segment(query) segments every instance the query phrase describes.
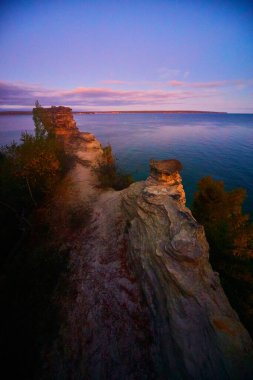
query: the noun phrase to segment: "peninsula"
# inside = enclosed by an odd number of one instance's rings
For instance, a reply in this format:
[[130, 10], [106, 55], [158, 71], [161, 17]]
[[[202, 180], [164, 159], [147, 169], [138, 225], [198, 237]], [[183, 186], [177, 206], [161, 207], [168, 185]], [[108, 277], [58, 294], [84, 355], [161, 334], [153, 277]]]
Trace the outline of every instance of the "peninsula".
[[[101, 144], [92, 134], [79, 132], [71, 115], [71, 110], [63, 107], [46, 109], [47, 115], [56, 121], [55, 131], [75, 157], [75, 164], [56, 192], [52, 206], [54, 211], [51, 222], [55, 227], [55, 233], [70, 250], [70, 272], [66, 287], [72, 290], [58, 299], [64, 314], [61, 331], [52, 346], [46, 348], [49, 360], [43, 365], [48, 377], [64, 379], [67, 372], [71, 378], [108, 379], [200, 379], [204, 380], [223, 379], [251, 379], [253, 374], [253, 351], [252, 340], [229, 303], [221, 286], [218, 273], [214, 273], [209, 262], [208, 247], [203, 227], [194, 219], [190, 211], [185, 205], [185, 196], [181, 175], [182, 165], [179, 161], [171, 159], [161, 161], [150, 160], [150, 176], [144, 181], [134, 183], [124, 190], [100, 189], [94, 167], [106, 158]], [[62, 232], [61, 221], [68, 219], [67, 210], [72, 206], [82, 214], [84, 205], [92, 211], [89, 223], [73, 236]]]

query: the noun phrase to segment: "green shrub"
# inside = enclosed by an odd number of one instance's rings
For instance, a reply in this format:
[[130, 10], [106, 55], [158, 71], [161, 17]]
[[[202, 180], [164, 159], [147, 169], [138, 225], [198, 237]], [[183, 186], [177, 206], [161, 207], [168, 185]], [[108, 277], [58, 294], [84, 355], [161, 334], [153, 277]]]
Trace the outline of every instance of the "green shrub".
[[134, 182], [132, 176], [118, 169], [116, 164], [116, 160], [112, 152], [111, 146], [110, 145], [103, 148], [103, 156], [101, 162], [99, 162], [97, 167], [93, 169], [97, 175], [99, 181], [102, 188], [112, 188], [116, 190], [121, 190], [128, 187], [132, 183]]

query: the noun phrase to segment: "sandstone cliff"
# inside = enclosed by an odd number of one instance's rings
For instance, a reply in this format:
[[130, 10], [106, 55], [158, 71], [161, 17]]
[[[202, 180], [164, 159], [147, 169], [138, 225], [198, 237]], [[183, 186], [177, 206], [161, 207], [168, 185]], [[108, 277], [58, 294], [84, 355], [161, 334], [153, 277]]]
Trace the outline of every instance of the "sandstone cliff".
[[33, 109], [33, 115], [39, 118], [42, 122], [48, 131], [53, 131], [59, 136], [63, 135], [69, 138], [76, 135], [78, 136], [79, 132], [78, 128], [76, 127], [76, 123], [73, 117], [72, 109], [68, 107], [58, 106], [60, 107], [53, 106], [49, 108], [45, 108], [40, 106]]
[[132, 269], [140, 281], [147, 303], [152, 311], [155, 332], [160, 351], [162, 378], [177, 379], [252, 379], [253, 369], [252, 342], [247, 332], [241, 324], [238, 317], [229, 304], [220, 284], [218, 273], [213, 272], [208, 260], [208, 247], [203, 228], [196, 221], [189, 210], [185, 206], [185, 197], [179, 172], [181, 166], [174, 160], [158, 162], [151, 161], [151, 174], [147, 181], [133, 184], [122, 193], [122, 203], [128, 226], [129, 255]]
[[[71, 248], [70, 271], [66, 293], [59, 301], [64, 319], [60, 333], [53, 347], [46, 349], [44, 355], [44, 373], [42, 378], [67, 379], [113, 379], [117, 380], [154, 379], [201, 379], [205, 380], [238, 379], [253, 379], [253, 354], [252, 341], [228, 301], [221, 287], [218, 274], [213, 272], [208, 260], [208, 246], [203, 229], [192, 216], [190, 210], [185, 207], [185, 195], [180, 174], [181, 164], [177, 160], [150, 161], [150, 176], [146, 181], [134, 183], [127, 189], [117, 192], [111, 189], [102, 190], [97, 187], [97, 180], [92, 168], [103, 153], [100, 144], [93, 135], [77, 133], [71, 143], [76, 159], [76, 165], [66, 180], [69, 184], [68, 189], [63, 185], [68, 194], [68, 202], [80, 208], [88, 203], [92, 210], [90, 224], [81, 229], [75, 239], [62, 236], [65, 243]], [[67, 200], [56, 195], [55, 210], [63, 210]]]

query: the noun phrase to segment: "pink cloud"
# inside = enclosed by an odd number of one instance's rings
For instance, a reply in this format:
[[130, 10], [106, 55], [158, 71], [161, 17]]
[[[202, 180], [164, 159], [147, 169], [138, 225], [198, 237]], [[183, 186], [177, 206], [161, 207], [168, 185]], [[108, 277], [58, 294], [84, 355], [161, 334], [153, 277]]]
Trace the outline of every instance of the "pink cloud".
[[[36, 99], [39, 99], [40, 102], [45, 105], [59, 105], [80, 106], [114, 106], [141, 105], [145, 106], [154, 105], [169, 105], [171, 101], [198, 98], [199, 94], [193, 91], [188, 91], [147, 90], [117, 90], [109, 88], [88, 88], [82, 87], [69, 90], [47, 89], [39, 86], [20, 83], [11, 83], [2, 81], [0, 84], [0, 106], [33, 106]], [[202, 93], [200, 97], [204, 97]], [[205, 96], [209, 96], [207, 93]]]
[[11, 107], [15, 108], [22, 107], [27, 107], [32, 108], [37, 98], [43, 106], [57, 105], [62, 105], [86, 109], [90, 109], [99, 107], [103, 108], [124, 107], [132, 108], [137, 107], [147, 108], [146, 109], [163, 107], [165, 109], [169, 109], [172, 104], [180, 104], [185, 107], [193, 101], [196, 105], [211, 97], [214, 101], [220, 93], [218, 88], [228, 86], [239, 86], [248, 85], [253, 82], [240, 80], [234, 81], [200, 82], [189, 82], [172, 80], [174, 81], [166, 82], [174, 89], [169, 89], [162, 87], [154, 89], [128, 90], [100, 87], [96, 88], [80, 87], [68, 90], [64, 89], [48, 89], [36, 84], [28, 84], [20, 82], [14, 82], [0, 81], [0, 108], [6, 108]]

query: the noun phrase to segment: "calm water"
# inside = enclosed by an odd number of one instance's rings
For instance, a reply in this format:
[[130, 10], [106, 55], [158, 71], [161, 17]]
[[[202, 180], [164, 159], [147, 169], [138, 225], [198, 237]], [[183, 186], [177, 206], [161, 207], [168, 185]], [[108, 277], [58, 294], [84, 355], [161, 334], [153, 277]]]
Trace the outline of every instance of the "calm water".
[[[150, 158], [160, 159], [177, 158], [183, 163], [184, 169], [182, 173], [184, 186], [186, 191], [188, 206], [192, 201], [198, 180], [207, 174], [225, 182], [225, 187], [229, 190], [239, 186], [247, 189], [247, 197], [244, 210], [253, 214], [253, 115], [239, 114], [222, 115], [206, 114], [151, 114], [107, 115], [101, 115], [74, 115], [80, 130], [93, 133], [104, 144], [110, 143], [117, 157], [119, 166], [132, 173], [136, 180], [146, 179], [149, 171], [148, 162]], [[0, 144], [5, 144], [14, 139], [18, 140], [21, 130], [33, 130], [32, 116], [0, 116]]]

